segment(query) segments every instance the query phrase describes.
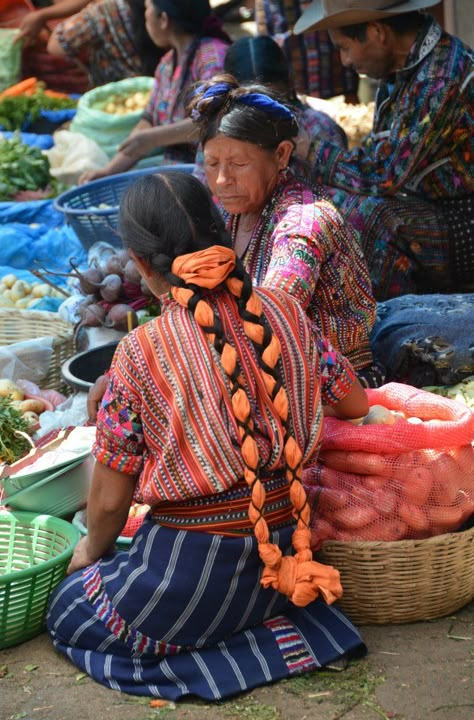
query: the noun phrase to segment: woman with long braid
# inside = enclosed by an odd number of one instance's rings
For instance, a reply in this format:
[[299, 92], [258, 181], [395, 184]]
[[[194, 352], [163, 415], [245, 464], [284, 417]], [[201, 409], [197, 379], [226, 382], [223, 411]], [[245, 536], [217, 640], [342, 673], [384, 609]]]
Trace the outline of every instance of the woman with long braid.
[[[68, 571], [70, 576], [52, 596], [47, 624], [55, 646], [99, 682], [124, 692], [175, 699], [188, 694], [215, 700], [365, 651], [358, 632], [332, 604], [342, 593], [338, 571], [313, 561], [310, 547], [309, 510], [301, 480], [302, 467], [317, 456], [322, 421], [321, 396], [342, 417], [362, 416], [367, 410], [366, 396], [349, 363], [321, 338], [318, 346], [303, 309], [285, 292], [253, 288], [209, 193], [196, 178], [178, 172], [145, 177], [127, 191], [121, 206], [121, 238], [152, 292], [164, 300], [161, 316], [128, 334], [118, 347], [98, 416], [94, 474], [88, 502], [88, 534], [77, 546]], [[133, 498], [152, 507], [128, 552], [110, 552], [124, 524]]]

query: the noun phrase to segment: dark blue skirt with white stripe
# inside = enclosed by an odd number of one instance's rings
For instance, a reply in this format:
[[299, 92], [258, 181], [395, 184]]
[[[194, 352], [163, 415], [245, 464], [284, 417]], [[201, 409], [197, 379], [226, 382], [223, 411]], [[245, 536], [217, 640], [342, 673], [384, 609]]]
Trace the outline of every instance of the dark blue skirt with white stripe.
[[[56, 648], [98, 682], [123, 692], [175, 700], [186, 695], [194, 695], [209, 700], [218, 700], [277, 680], [320, 668], [341, 658], [365, 654], [365, 647], [358, 632], [340, 610], [317, 600], [305, 608], [297, 608], [278, 592], [260, 587], [262, 565], [254, 536], [230, 537], [165, 528], [148, 517], [134, 538], [129, 552], [120, 552], [68, 577], [52, 595], [48, 617], [48, 628]], [[272, 533], [272, 540], [285, 552], [290, 552], [292, 527]]]

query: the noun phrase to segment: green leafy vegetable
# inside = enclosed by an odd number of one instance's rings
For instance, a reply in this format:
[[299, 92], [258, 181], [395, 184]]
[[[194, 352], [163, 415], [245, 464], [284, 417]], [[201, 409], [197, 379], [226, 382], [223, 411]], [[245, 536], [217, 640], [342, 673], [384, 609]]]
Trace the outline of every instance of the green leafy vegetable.
[[26, 438], [17, 431], [27, 433], [29, 427], [28, 423], [22, 416], [20, 412], [12, 405], [12, 401], [8, 398], [0, 397], [0, 461], [10, 464], [27, 454], [31, 446]]
[[42, 90], [38, 90], [34, 95], [22, 95], [5, 97], [0, 100], [0, 125], [5, 130], [12, 131], [21, 129], [27, 119], [31, 123], [38, 119], [42, 110], [58, 110], [72, 108], [76, 107], [78, 101], [68, 98], [55, 98], [45, 95]]
[[45, 188], [51, 181], [49, 170], [49, 161], [39, 148], [26, 145], [20, 141], [20, 137], [16, 136], [9, 140], [0, 139], [0, 201], [8, 201], [18, 192], [24, 190], [36, 190]]

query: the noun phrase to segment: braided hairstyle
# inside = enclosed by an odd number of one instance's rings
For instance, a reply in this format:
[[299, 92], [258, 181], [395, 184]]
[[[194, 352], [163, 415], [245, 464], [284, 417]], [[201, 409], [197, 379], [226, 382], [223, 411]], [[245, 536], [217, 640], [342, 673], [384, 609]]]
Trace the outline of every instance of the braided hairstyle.
[[[144, 259], [171, 284], [174, 299], [192, 312], [196, 321], [220, 356], [223, 368], [229, 379], [232, 406], [240, 434], [245, 479], [251, 491], [248, 515], [253, 525], [260, 556], [265, 566], [261, 580], [263, 587], [271, 586], [286, 595], [297, 605], [305, 606], [321, 592], [329, 602], [340, 594], [339, 573], [312, 561], [309, 524], [310, 510], [301, 481], [302, 467], [302, 453], [292, 435], [288, 398], [277, 367], [281, 352], [280, 344], [265, 319], [260, 298], [253, 290], [250, 277], [231, 249], [231, 240], [206, 188], [193, 176], [177, 172], [145, 176], [129, 188], [122, 201], [120, 223], [121, 235], [125, 246]], [[295, 556], [283, 556], [278, 546], [269, 541], [269, 529], [264, 517], [265, 489], [259, 477], [260, 463], [249, 399], [244, 388], [237, 349], [227, 341], [223, 324], [206, 298], [210, 289], [224, 287], [234, 298], [246, 333], [257, 351], [262, 379], [283, 430], [286, 473], [296, 526], [292, 539]], [[207, 261], [215, 248], [219, 257], [225, 258], [225, 270], [214, 285], [188, 281], [186, 264], [202, 255]]]
[[268, 150], [275, 150], [283, 140], [294, 141], [298, 134], [298, 124], [295, 116], [288, 106], [288, 100], [280, 93], [266, 86], [255, 83], [241, 84], [231, 74], [223, 73], [214, 76], [211, 80], [198, 84], [188, 95], [187, 112], [200, 129], [200, 140], [203, 146], [218, 134], [242, 141], [251, 143]]

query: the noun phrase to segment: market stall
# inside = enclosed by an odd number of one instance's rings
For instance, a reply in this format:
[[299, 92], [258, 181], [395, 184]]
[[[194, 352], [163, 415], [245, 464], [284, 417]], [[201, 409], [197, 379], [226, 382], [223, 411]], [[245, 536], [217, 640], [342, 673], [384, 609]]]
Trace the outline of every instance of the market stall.
[[[78, 131], [90, 123], [92, 137], [97, 115], [109, 114], [109, 125], [116, 123], [117, 135], [109, 134], [116, 144], [120, 133], [129, 133], [124, 104], [117, 101], [116, 87], [81, 100], [71, 128], [61, 127], [65, 117], [47, 113], [76, 113], [75, 107], [41, 108], [47, 97], [44, 86], [31, 83], [32, 94], [6, 95], [3, 99], [23, 97], [23, 112], [1, 138], [0, 205], [0, 504], [5, 510], [0, 513], [0, 610], [26, 564], [15, 545], [3, 550], [1, 541], [7, 531], [20, 539], [38, 524], [28, 513], [46, 513], [55, 519], [34, 532], [63, 534], [54, 583], [63, 577], [72, 548], [80, 535], [87, 533], [87, 496], [93, 465], [94, 427], [90, 427], [86, 405], [87, 389], [109, 364], [117, 341], [133, 328], [159, 314], [160, 306], [148, 291], [131, 259], [121, 250], [117, 230], [119, 201], [123, 192], [138, 176], [158, 169], [142, 169], [76, 187], [85, 160], [101, 162], [91, 137]], [[328, 418], [318, 465], [307, 470], [305, 482], [312, 505], [313, 546], [323, 559], [341, 568], [347, 609], [358, 622], [404, 622], [451, 613], [474, 598], [474, 490], [473, 409], [474, 387], [467, 343], [446, 354], [446, 346], [432, 340], [437, 364], [433, 364], [427, 347], [410, 341], [408, 320], [399, 321], [403, 307], [383, 303], [373, 340], [396, 381], [370, 393], [371, 412], [357, 425]], [[133, 504], [117, 545], [126, 549], [149, 507]], [[0, 626], [0, 648], [26, 640], [25, 617]], [[417, 337], [428, 313], [420, 306], [417, 316], [411, 308], [412, 334]], [[34, 120], [53, 123], [54, 134], [29, 132]], [[459, 298], [462, 328], [468, 327], [470, 298]], [[42, 630], [47, 598], [41, 597], [34, 632]], [[453, 318], [453, 295], [446, 303], [446, 313]], [[70, 155], [82, 143], [75, 167]], [[139, 91], [127, 84], [128, 96]], [[68, 535], [67, 527], [72, 521], [76, 529]], [[449, 580], [454, 574], [460, 579], [454, 586]], [[403, 339], [393, 340], [403, 327]], [[416, 602], [419, 593], [424, 593], [424, 602]], [[53, 155], [65, 141], [58, 158]], [[139, 111], [128, 103], [131, 114]]]

